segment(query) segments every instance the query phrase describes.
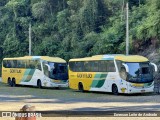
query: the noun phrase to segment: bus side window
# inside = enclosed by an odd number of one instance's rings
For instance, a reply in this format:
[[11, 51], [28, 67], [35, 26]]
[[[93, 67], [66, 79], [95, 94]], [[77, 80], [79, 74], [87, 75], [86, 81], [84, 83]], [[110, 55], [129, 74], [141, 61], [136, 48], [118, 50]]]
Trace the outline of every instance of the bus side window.
[[107, 61], [100, 61], [99, 63], [100, 71], [103, 72], [108, 72], [107, 67]]
[[36, 67], [37, 69], [42, 70], [41, 68], [41, 64], [38, 60]]
[[86, 72], [89, 72], [90, 71], [90, 67], [89, 62], [85, 61], [84, 64], [84, 68], [83, 66], [84, 70], [82, 71]]
[[18, 68], [17, 64], [17, 60], [13, 60], [12, 62], [13, 64], [13, 68]]
[[90, 71], [93, 72], [94, 72], [94, 62], [92, 61], [89, 62], [90, 66]]
[[29, 63], [31, 69], [35, 69], [35, 64], [36, 66], [35, 61], [36, 60], [30, 60]]
[[7, 61], [4, 60], [3, 63], [3, 67], [7, 68]]
[[120, 71], [122, 66], [122, 62], [118, 60], [116, 60], [117, 68], [118, 66], [118, 71]]
[[9, 61], [10, 65], [10, 68], [14, 68], [14, 65], [13, 60], [11, 60]]
[[28, 68], [29, 70], [29, 60], [25, 60], [27, 70]]
[[78, 72], [84, 72], [84, 62], [76, 62], [75, 67], [75, 71]]
[[107, 71], [110, 72], [115, 72], [116, 71], [114, 61], [108, 61], [107, 66]]
[[93, 61], [92, 65], [93, 63], [92, 67], [93, 65], [93, 72], [99, 72], [99, 62], [97, 61]]
[[75, 62], [75, 71], [78, 72], [82, 71], [80, 67], [80, 62]]
[[21, 68], [25, 68], [25, 61], [23, 60], [21, 60]]
[[22, 60], [17, 60], [17, 67], [20, 68], [24, 68], [24, 66], [22, 65], [24, 65]]
[[71, 71], [75, 71], [76, 69], [75, 68], [75, 64], [76, 66], [75, 62], [69, 62], [69, 67]]
[[85, 62], [81, 61], [83, 62], [79, 62], [79, 72], [85, 72], [86, 70], [85, 66]]
[[11, 68], [11, 62], [9, 61], [7, 61], [6, 66], [7, 68]]

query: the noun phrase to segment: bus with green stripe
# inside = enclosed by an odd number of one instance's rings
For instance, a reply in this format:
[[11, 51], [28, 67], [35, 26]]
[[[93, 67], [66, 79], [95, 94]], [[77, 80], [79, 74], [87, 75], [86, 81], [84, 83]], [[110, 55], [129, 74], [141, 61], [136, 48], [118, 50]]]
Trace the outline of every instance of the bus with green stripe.
[[132, 93], [136, 93], [153, 92], [154, 88], [154, 74], [157, 70], [157, 66], [153, 63], [152, 63], [145, 57], [137, 55], [129, 55], [129, 56], [117, 54], [118, 55], [94, 55], [96, 56], [82, 58], [72, 59], [69, 60], [69, 87], [76, 90], [83, 91], [93, 91], [108, 92], [112, 92], [113, 94], [124, 93], [128, 94]]
[[25, 56], [23, 57], [5, 58], [3, 59], [2, 68], [2, 82], [6, 83], [10, 86], [14, 87], [16, 85], [27, 85], [36, 86], [40, 88], [45, 87], [68, 87], [68, 71], [67, 64], [65, 60], [58, 57], [40, 56]]

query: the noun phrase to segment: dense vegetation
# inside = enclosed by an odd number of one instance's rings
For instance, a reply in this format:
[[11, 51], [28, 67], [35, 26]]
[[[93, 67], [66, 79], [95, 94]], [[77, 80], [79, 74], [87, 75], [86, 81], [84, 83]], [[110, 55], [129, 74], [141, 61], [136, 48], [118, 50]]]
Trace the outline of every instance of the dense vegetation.
[[[28, 55], [28, 32], [29, 22], [32, 26], [32, 55], [39, 55], [58, 56], [67, 60], [71, 58], [89, 56], [97, 54], [116, 53], [125, 53], [125, 4], [127, 0], [0, 0], [0, 58], [1, 59], [5, 57], [23, 56]], [[129, 3], [129, 11], [130, 41], [130, 53], [135, 53], [141, 49], [140, 46], [147, 42], [152, 44], [155, 43], [156, 45], [160, 37], [160, 0], [128, 0]]]

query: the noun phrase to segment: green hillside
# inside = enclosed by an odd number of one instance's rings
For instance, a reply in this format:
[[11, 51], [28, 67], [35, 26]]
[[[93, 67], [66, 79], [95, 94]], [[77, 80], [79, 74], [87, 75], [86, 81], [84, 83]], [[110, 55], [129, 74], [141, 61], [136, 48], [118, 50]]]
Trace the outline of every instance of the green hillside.
[[[0, 0], [0, 58], [8, 57], [21, 56], [28, 55], [28, 31], [29, 23], [33, 24], [32, 25], [32, 55], [42, 55], [57, 56], [68, 60], [71, 58], [89, 56], [97, 54], [116, 53], [125, 53], [125, 4], [127, 0]], [[139, 51], [143, 51], [147, 46], [153, 45], [155, 48], [158, 47], [160, 35], [160, 0], [128, 0], [129, 3], [129, 9], [130, 49], [130, 54], [138, 54]]]

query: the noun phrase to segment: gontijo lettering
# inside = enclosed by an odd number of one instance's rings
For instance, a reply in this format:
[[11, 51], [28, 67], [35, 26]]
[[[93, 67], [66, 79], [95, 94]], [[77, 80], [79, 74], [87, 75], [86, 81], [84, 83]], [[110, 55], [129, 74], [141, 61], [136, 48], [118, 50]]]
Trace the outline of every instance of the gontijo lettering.
[[92, 78], [92, 74], [77, 74], [77, 77], [80, 78]]
[[10, 73], [21, 73], [21, 70], [17, 69], [10, 69]]

